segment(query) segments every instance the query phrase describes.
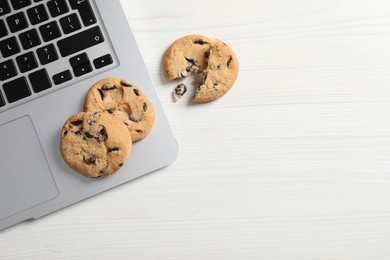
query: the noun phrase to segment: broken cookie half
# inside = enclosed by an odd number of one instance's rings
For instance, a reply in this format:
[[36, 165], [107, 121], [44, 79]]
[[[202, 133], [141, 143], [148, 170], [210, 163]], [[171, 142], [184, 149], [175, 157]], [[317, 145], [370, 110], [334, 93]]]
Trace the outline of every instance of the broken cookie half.
[[[189, 35], [178, 39], [168, 48], [164, 56], [163, 63], [164, 75], [167, 80], [172, 80], [183, 79], [190, 75], [193, 75], [193, 84], [196, 88], [195, 93], [191, 100], [194, 104], [216, 100], [226, 94], [234, 84], [237, 78], [239, 69], [239, 64], [236, 56], [232, 49], [218, 38], [214, 41], [202, 35]], [[185, 94], [183, 84], [179, 84], [173, 92], [173, 99], [175, 102]]]

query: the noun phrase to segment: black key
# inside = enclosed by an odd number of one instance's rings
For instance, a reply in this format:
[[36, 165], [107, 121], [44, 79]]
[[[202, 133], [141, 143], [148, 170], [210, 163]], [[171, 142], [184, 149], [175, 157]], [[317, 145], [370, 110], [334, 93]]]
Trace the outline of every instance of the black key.
[[70, 70], [65, 70], [67, 71], [64, 71], [60, 73], [54, 75], [53, 78], [54, 83], [57, 85], [61, 84], [72, 79], [72, 76]]
[[35, 93], [37, 93], [50, 88], [52, 85], [52, 84], [48, 76], [46, 69], [42, 69], [28, 75], [32, 87]]
[[41, 42], [40, 40], [37, 32], [36, 29], [32, 29], [32, 30], [27, 31], [19, 35], [20, 42], [22, 43], [23, 49], [27, 50], [40, 44]]
[[37, 61], [33, 52], [29, 52], [27, 53], [17, 57], [16, 60], [19, 68], [22, 73], [29, 71], [38, 67], [38, 65]]
[[0, 20], [0, 38], [5, 36], [8, 35], [8, 34], [5, 24], [3, 20]]
[[0, 41], [0, 51], [2, 54], [4, 58], [6, 58], [20, 52], [20, 49], [15, 37], [11, 37], [4, 40]]
[[12, 5], [15, 10], [17, 10], [25, 7], [31, 5], [31, 0], [11, 0]]
[[42, 65], [45, 65], [52, 62], [56, 60], [58, 60], [58, 56], [54, 46], [53, 44], [49, 44], [49, 45], [42, 47], [38, 49], [37, 50], [38, 57]]
[[23, 12], [19, 12], [19, 13], [12, 15], [6, 18], [7, 22], [11, 32], [16, 32], [24, 29], [28, 27], [28, 24], [24, 13]]
[[16, 69], [12, 60], [7, 60], [7, 61], [0, 63], [0, 80], [3, 81], [4, 81], [13, 77], [17, 75], [17, 73]]
[[67, 5], [65, 1], [66, 0], [52, 0], [48, 2], [47, 5], [49, 9], [50, 13], [52, 17], [56, 17], [63, 14], [67, 13], [69, 10]]
[[44, 5], [42, 4], [37, 6], [36, 6], [27, 10], [27, 13], [29, 18], [32, 25], [35, 25], [47, 20], [48, 20], [49, 17]]
[[96, 23], [96, 18], [94, 14], [90, 3], [89, 0], [71, 0], [69, 1], [72, 8], [72, 9], [76, 9], [78, 10], [83, 22], [84, 26], [88, 26], [93, 24]]
[[34, 0], [34, 2], [41, 2], [43, 0]]
[[46, 42], [50, 41], [57, 38], [61, 36], [61, 33], [57, 24], [58, 23], [54, 21], [49, 23], [48, 23], [39, 27], [43, 40]]
[[10, 10], [11, 12], [10, 7], [7, 0], [3, 1], [5, 0], [1, 0], [0, 3], [0, 16], [4, 15], [10, 12]]
[[94, 60], [93, 62], [96, 69], [99, 69], [113, 63], [113, 60], [110, 54], [108, 54], [103, 56], [102, 56]]
[[89, 59], [86, 53], [83, 53], [69, 59], [70, 65], [74, 68], [81, 66], [87, 63], [89, 63]]
[[81, 25], [79, 20], [76, 14], [71, 14], [71, 15], [64, 17], [59, 20], [62, 28], [65, 34], [68, 34], [77, 30], [81, 29]]
[[4, 98], [3, 97], [0, 91], [0, 107], [4, 106], [5, 104]]
[[77, 67], [73, 68], [73, 71], [76, 77], [79, 77], [92, 71], [92, 67], [90, 62], [87, 63]]
[[104, 38], [99, 27], [97, 26], [82, 32], [78, 33], [67, 38], [61, 40], [57, 42], [58, 47], [62, 56], [64, 57], [70, 55], [88, 48], [101, 43], [104, 42]]
[[31, 95], [31, 91], [28, 85], [27, 81], [25, 77], [22, 77], [9, 82], [8, 82], [3, 85], [3, 89], [9, 103], [10, 102], [11, 103], [27, 97]]

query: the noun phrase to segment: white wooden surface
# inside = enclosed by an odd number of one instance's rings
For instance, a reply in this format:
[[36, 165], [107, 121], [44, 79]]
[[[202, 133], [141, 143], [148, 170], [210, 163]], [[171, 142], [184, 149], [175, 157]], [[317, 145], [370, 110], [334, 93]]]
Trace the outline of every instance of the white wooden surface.
[[[122, 0], [123, 4], [175, 133], [181, 150], [179, 159], [170, 167], [33, 222], [24, 223], [0, 233], [0, 259], [222, 259], [226, 260], [239, 259], [351, 259], [390, 259], [390, 2], [385, 0], [296, 0], [184, 1]], [[198, 33], [223, 40], [233, 48], [240, 60], [241, 68], [237, 83], [224, 98], [210, 104], [190, 106], [184, 101], [172, 103], [170, 94], [176, 83], [164, 81], [161, 72], [161, 58], [167, 46], [175, 39], [189, 33]]]

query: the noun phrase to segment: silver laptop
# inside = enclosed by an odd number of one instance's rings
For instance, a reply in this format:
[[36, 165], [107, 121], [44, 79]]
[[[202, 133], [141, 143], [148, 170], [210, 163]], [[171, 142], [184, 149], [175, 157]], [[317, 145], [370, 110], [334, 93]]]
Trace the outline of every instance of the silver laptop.
[[[176, 159], [178, 152], [177, 144], [174, 137], [129, 25], [118, 0], [0, 0], [0, 230], [26, 220], [35, 219], [134, 179], [168, 165]], [[85, 97], [88, 90], [98, 80], [107, 77], [124, 78], [141, 87], [154, 105], [156, 110], [156, 120], [154, 129], [147, 138], [134, 144], [129, 160], [115, 175], [105, 178], [93, 179], [85, 177], [71, 170], [64, 162], [60, 153], [59, 146], [62, 126], [71, 115], [82, 110]]]

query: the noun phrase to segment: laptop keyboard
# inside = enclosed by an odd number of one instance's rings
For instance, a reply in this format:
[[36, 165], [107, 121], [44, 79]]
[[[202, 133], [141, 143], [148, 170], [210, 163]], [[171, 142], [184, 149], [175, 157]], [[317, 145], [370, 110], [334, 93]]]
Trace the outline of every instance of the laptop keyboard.
[[0, 108], [15, 104], [26, 102], [84, 79], [97, 74], [104, 68], [108, 69], [115, 66], [111, 47], [104, 35], [98, 15], [94, 10], [92, 0], [0, 0], [0, 81], [1, 85], [0, 92]]

